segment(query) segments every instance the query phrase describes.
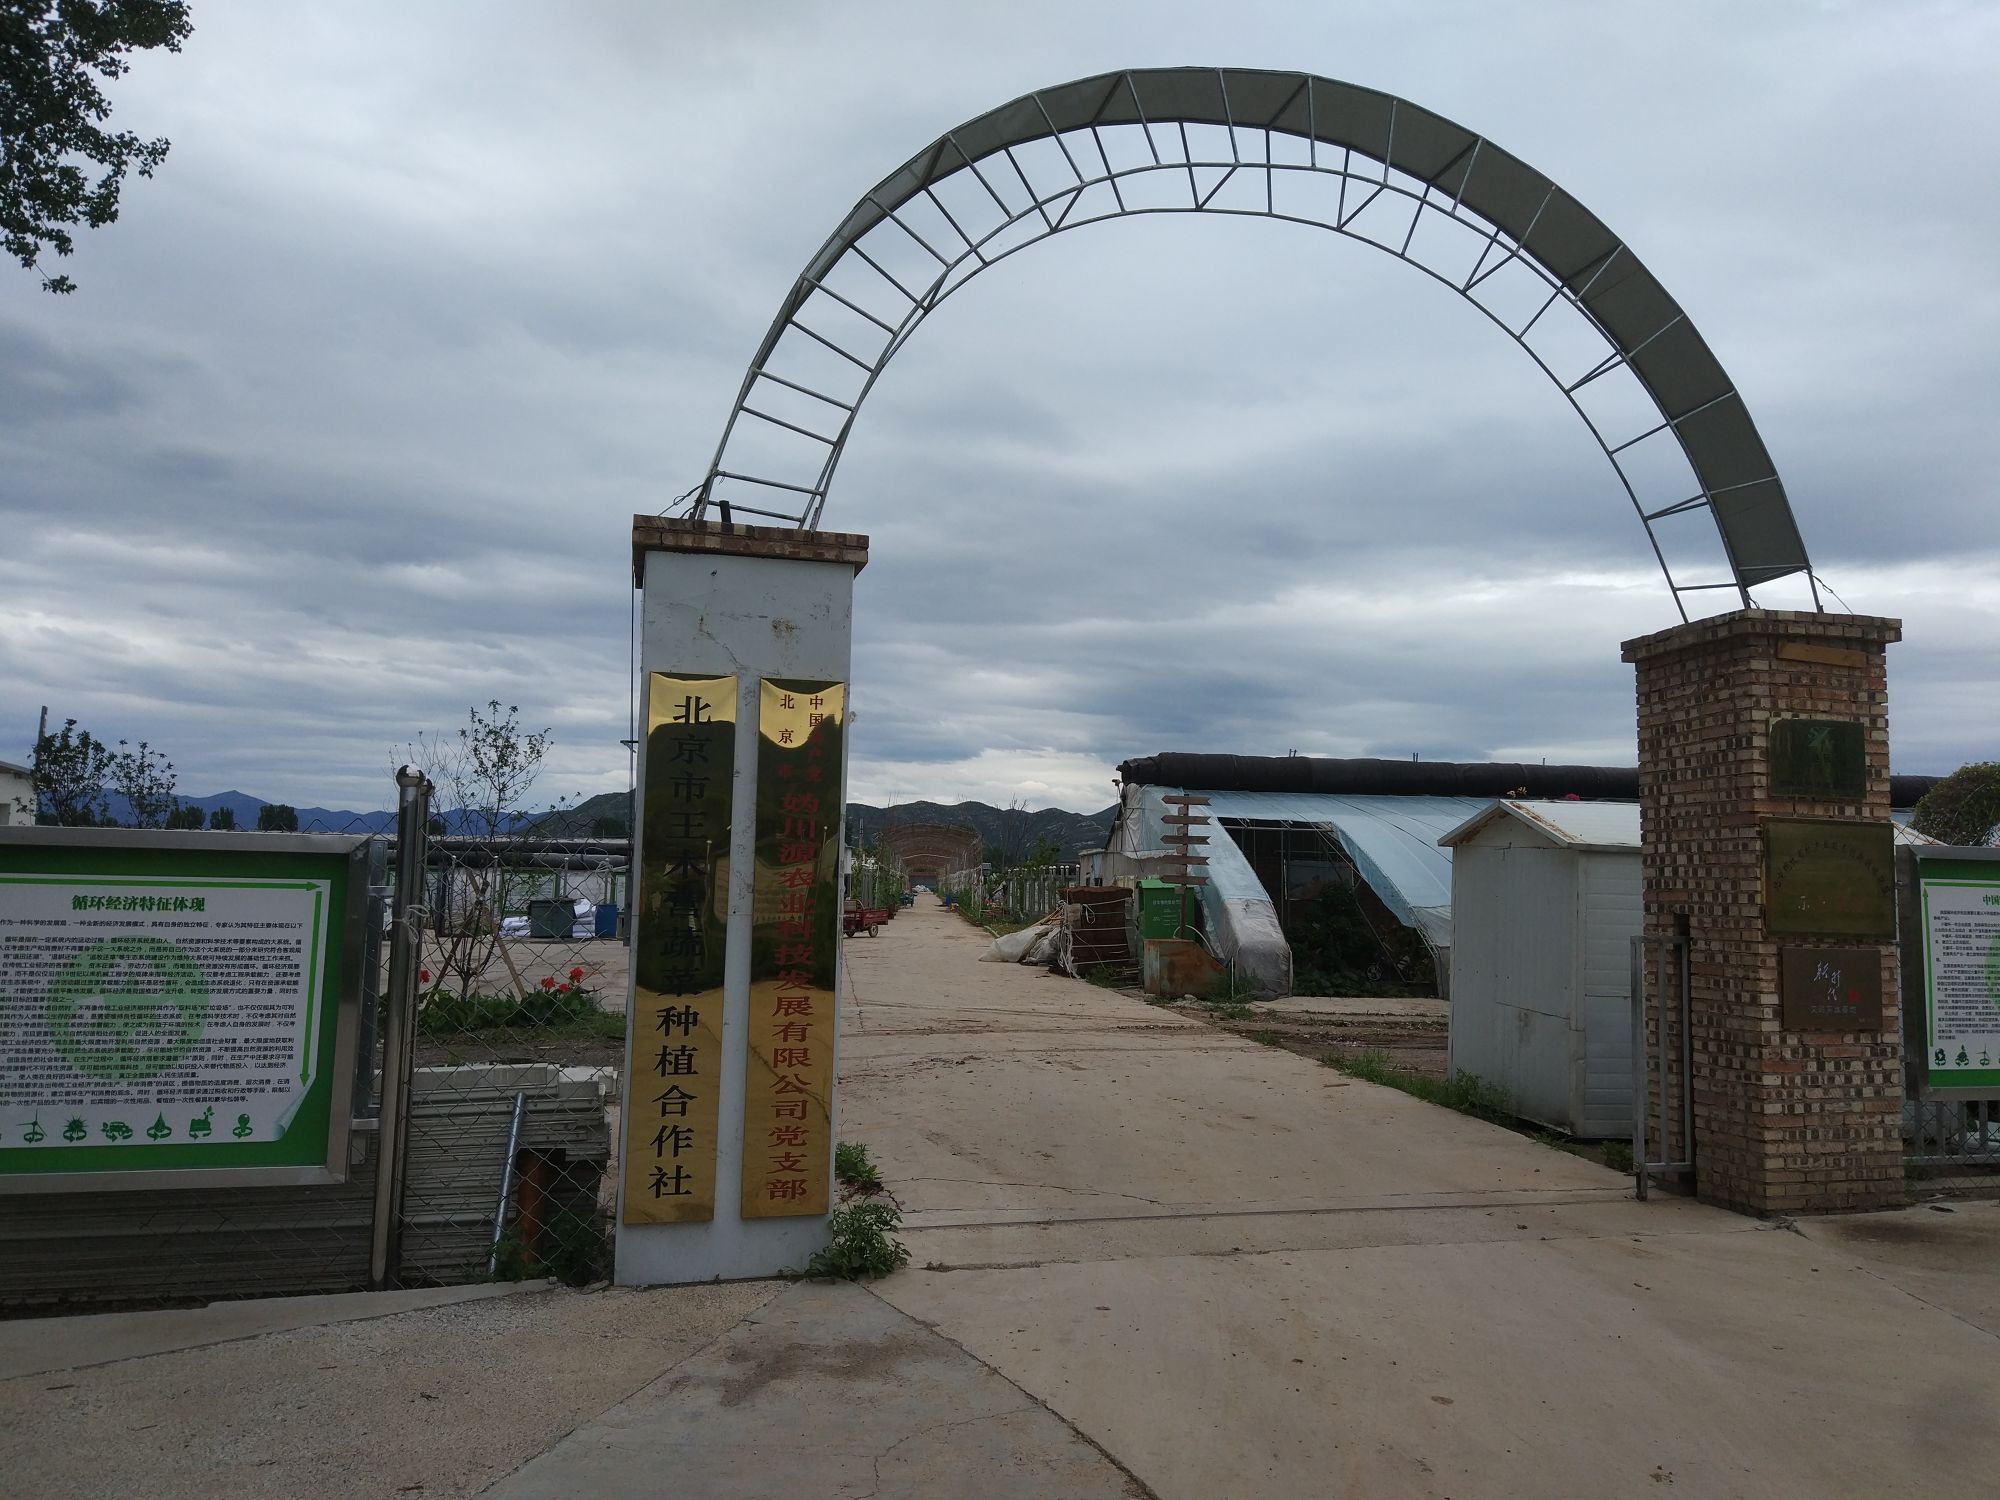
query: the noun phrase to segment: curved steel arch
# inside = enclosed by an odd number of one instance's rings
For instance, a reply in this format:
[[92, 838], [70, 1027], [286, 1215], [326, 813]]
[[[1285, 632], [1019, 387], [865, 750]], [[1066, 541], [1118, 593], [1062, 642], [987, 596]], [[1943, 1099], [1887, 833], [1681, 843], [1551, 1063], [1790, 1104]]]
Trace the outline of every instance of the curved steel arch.
[[[814, 529], [859, 408], [885, 366], [925, 317], [974, 275], [1030, 244], [1104, 218], [1164, 212], [1254, 215], [1323, 227], [1387, 251], [1455, 290], [1511, 335], [1558, 387], [1608, 457], [1645, 529], [1684, 619], [1684, 593], [1733, 587], [1748, 606], [1751, 586], [1812, 570], [1780, 479], [1739, 395], [1685, 313], [1619, 239], [1553, 182], [1465, 128], [1390, 95], [1303, 73], [1190, 68], [1123, 71], [1086, 78], [1024, 96], [950, 131], [866, 193], [797, 278], [753, 358], [693, 507], [698, 517], [714, 506]], [[1678, 582], [1661, 543], [1658, 522], [1704, 508], [1713, 518], [1732, 577], [1726, 581]], [[1529, 339], [1556, 308], [1569, 312], [1606, 352], [1571, 376]], [[1650, 405], [1644, 428], [1627, 436], [1585, 408], [1586, 389], [1601, 381], [1631, 382]], [[1637, 472], [1634, 455], [1652, 438], [1671, 438], [1685, 462], [1693, 492], [1641, 498], [1658, 458]], [[739, 460], [772, 437], [794, 450]], [[747, 502], [725, 484], [753, 487], [761, 504]]]

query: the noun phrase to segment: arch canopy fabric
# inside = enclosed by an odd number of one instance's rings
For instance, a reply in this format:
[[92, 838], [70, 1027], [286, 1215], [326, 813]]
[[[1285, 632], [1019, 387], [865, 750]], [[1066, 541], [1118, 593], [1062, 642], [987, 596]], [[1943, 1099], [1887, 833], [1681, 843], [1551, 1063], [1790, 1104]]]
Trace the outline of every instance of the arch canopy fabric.
[[[1081, 79], [1026, 94], [948, 132], [891, 173], [861, 198], [807, 266], [786, 300], [744, 384], [743, 413], [780, 339], [864, 238], [904, 210], [963, 172], [974, 176], [1015, 227], [1039, 222], [1058, 233], [1082, 193], [1146, 170], [1185, 170], [1193, 200], [1177, 211], [1253, 212], [1211, 205], [1219, 186], [1203, 198], [1195, 170], [1276, 175], [1299, 170], [1336, 173], [1349, 183], [1414, 204], [1401, 248], [1371, 240], [1408, 261], [1411, 237], [1428, 211], [1492, 235], [1465, 284], [1426, 269], [1467, 296], [1503, 262], [1526, 263], [1601, 334], [1610, 351], [1601, 365], [1573, 381], [1544, 366], [1575, 405], [1577, 391], [1608, 372], [1629, 372], [1659, 412], [1659, 425], [1616, 445], [1592, 429], [1631, 491], [1620, 451], [1656, 433], [1672, 432], [1693, 471], [1699, 493], [1653, 508], [1632, 496], [1650, 536], [1662, 517], [1705, 507], [1714, 519], [1732, 575], [1730, 584], [1669, 584], [1676, 589], [1732, 587], [1738, 591], [1810, 569], [1806, 550], [1770, 455], [1724, 368], [1675, 300], [1605, 224], [1545, 176], [1467, 128], [1390, 94], [1308, 74], [1244, 69], [1172, 68], [1128, 70]], [[924, 245], [945, 267], [927, 290], [904, 289], [911, 305], [899, 320], [863, 315], [889, 335], [881, 350], [857, 355], [807, 328], [808, 334], [869, 373], [859, 396], [830, 402], [847, 414], [836, 436], [788, 421], [779, 424], [832, 447], [814, 484], [777, 483], [724, 467], [735, 412], [695, 509], [701, 514], [718, 479], [747, 479], [808, 497], [801, 524], [813, 525], [860, 398], [913, 326], [961, 281], [1020, 246], [990, 254], [998, 235], [970, 233], [953, 219], [965, 250], [948, 255]], [[1060, 147], [1075, 180], [1053, 191], [1030, 185], [1014, 152], [1050, 140]], [[1100, 137], [1093, 157], [1082, 142], [1114, 127], [1140, 127], [1153, 161], [1114, 169]], [[1219, 160], [1197, 162], [1184, 128], [1222, 127], [1230, 144]], [[1268, 146], [1274, 136], [1308, 143], [1304, 161], [1278, 161]], [[1017, 208], [998, 189], [1017, 179], [1034, 200]], [[1527, 335], [1496, 317], [1521, 342]]]

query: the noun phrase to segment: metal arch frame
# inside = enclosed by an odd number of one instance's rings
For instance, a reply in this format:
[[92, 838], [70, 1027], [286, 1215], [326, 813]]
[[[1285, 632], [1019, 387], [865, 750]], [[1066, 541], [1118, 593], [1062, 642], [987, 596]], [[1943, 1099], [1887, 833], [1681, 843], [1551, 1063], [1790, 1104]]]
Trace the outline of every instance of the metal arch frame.
[[[1059, 233], [1110, 218], [1189, 212], [1270, 219], [1325, 229], [1384, 251], [1452, 289], [1510, 336], [1556, 386], [1606, 456], [1643, 527], [1683, 620], [1687, 593], [1733, 587], [1747, 608], [1752, 585], [1803, 572], [1820, 609], [1819, 589], [1778, 477], [1737, 392], [1686, 317], [1617, 238], [1551, 182], [1471, 132], [1402, 100], [1313, 75], [1213, 69], [1126, 70], [1038, 91], [947, 133], [864, 196], [795, 281], [747, 370], [690, 514], [735, 511], [815, 530], [856, 417], [887, 364], [931, 312], [980, 272]], [[746, 416], [824, 446], [824, 456], [806, 484], [725, 467], [740, 419]], [[1677, 582], [1654, 523], [1698, 508], [1710, 511], [1733, 576], [1722, 582]], [[1621, 455], [1661, 432], [1672, 434], [1699, 488], [1691, 497], [1648, 511]], [[1609, 351], [1578, 379], [1566, 380], [1528, 340], [1540, 320], [1561, 301], [1601, 338]], [[1614, 442], [1577, 398], [1584, 386], [1622, 369], [1659, 411], [1658, 424]], [[770, 370], [772, 359], [795, 332], [864, 372], [859, 389], [846, 401]], [[1461, 281], [1409, 254], [1427, 212], [1484, 237], [1477, 261]], [[1466, 202], [1483, 154], [1508, 188], [1539, 187], [1541, 197], [1524, 227], [1513, 233]], [[1621, 267], [1598, 298], [1629, 284], [1667, 316], [1642, 337], [1621, 339], [1589, 299], [1615, 263]], [[1548, 294], [1519, 328], [1473, 294], [1508, 265], [1523, 266]], [[1291, 172], [1338, 178], [1339, 204], [1331, 221], [1278, 210], [1277, 182]], [[860, 241], [887, 224], [936, 264], [934, 275], [916, 291], [892, 274]], [[1322, 93], [1344, 110], [1387, 107], [1386, 132], [1378, 150], [1336, 136], [1313, 117]], [[933, 189], [966, 171], [1001, 215], [994, 227], [969, 233]], [[856, 350], [802, 320], [817, 296], [838, 304], [881, 335], [879, 348]], [[859, 262], [904, 305], [893, 322], [827, 285], [838, 268]], [[751, 404], [767, 382], [839, 411], [830, 434]], [[1566, 271], [1544, 259], [1531, 244], [1550, 206], [1557, 205], [1570, 241], [1596, 251]], [[1014, 148], [1052, 140], [1074, 179], [1044, 193], [1035, 189]], [[1160, 172], [1186, 179], [1188, 203], [1129, 206], [1119, 184]], [[1194, 108], [1148, 116], [1141, 91], [1185, 93], [1214, 80], [1221, 117]], [[1384, 195], [1413, 205], [1397, 245], [1353, 226]], [[1398, 162], [1398, 114], [1437, 151], [1454, 146], [1444, 164], [1420, 175]], [[1229, 97], [1232, 77], [1240, 90], [1292, 85], [1282, 105], [1260, 122], [1240, 118]], [[1114, 169], [1101, 130], [1136, 124], [1152, 160]], [[963, 248], [940, 250], [897, 210], [926, 200]], [[723, 480], [799, 497], [794, 512], [731, 501], [717, 490]], [[1227, 129], [1230, 160], [1199, 159], [1188, 139], [1188, 124]], [[1240, 174], [1263, 177], [1263, 207], [1218, 206], [1217, 197]], [[1049, 102], [1103, 85], [1102, 99], [1091, 114], [1060, 125]], [[1738, 424], [1707, 441], [1691, 440], [1690, 421], [1734, 402]], [[1012, 207], [981, 169], [1002, 160], [1026, 196], [1025, 207]], [[1683, 350], [1671, 370], [1644, 351], [1672, 333]], [[1273, 136], [1304, 140], [1305, 163], [1275, 160]], [[1759, 559], [1742, 559], [1731, 530], [1738, 515], [1758, 543]], [[1752, 477], [1717, 485], [1703, 472], [1747, 460]], [[1698, 386], [1677, 412], [1659, 387], [1662, 379]], [[1075, 215], [1087, 194], [1107, 187], [1114, 205], [1109, 211]], [[1080, 161], [1067, 136], [1093, 147], [1101, 172]], [[960, 135], [995, 137], [993, 148], [967, 152]], [[1262, 158], [1245, 159], [1239, 138], [1263, 138]], [[996, 250], [994, 244], [1026, 223], [1033, 232]], [[1322, 146], [1340, 152], [1339, 164], [1321, 160]], [[1350, 209], [1350, 184], [1366, 192]], [[1201, 173], [1220, 174], [1202, 191]], [[1027, 129], [1002, 122], [1028, 117]]]

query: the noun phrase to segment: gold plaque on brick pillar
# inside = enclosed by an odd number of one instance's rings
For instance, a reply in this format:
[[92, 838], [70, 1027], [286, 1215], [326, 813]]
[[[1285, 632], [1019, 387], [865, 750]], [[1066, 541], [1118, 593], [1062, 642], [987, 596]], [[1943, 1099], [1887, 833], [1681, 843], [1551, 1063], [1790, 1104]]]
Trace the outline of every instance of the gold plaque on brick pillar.
[[1763, 822], [1765, 923], [1768, 934], [1776, 936], [1887, 942], [1895, 939], [1893, 833], [1890, 823], [1849, 820], [1773, 818]]

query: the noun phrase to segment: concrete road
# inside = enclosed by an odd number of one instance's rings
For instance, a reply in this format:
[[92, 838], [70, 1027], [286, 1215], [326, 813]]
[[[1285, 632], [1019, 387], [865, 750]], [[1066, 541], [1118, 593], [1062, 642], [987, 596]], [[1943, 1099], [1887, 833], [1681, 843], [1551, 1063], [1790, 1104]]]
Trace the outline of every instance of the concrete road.
[[856, 1286], [764, 1282], [580, 1293], [548, 1287], [471, 1288], [229, 1303], [198, 1309], [0, 1323], [0, 1494], [11, 1500], [94, 1500], [107, 1494], [162, 1500], [496, 1496], [496, 1500], [653, 1500], [663, 1494], [711, 1500], [925, 1500], [964, 1495], [989, 1500], [1131, 1500], [1145, 1492], [1119, 1467], [1026, 1393], [936, 1333]]
[[848, 945], [852, 1001], [844, 1034], [841, 1136], [869, 1144], [904, 1209], [915, 1265], [874, 1290], [1042, 1400], [1160, 1496], [1875, 1496], [1983, 1490], [2000, 1469], [2000, 1215], [1989, 1205], [1810, 1223], [1799, 1232], [1675, 1200], [1635, 1203], [1626, 1180], [1568, 1155], [1107, 991], [1019, 967], [974, 963], [984, 940], [955, 917], [923, 902], [873, 942]]

